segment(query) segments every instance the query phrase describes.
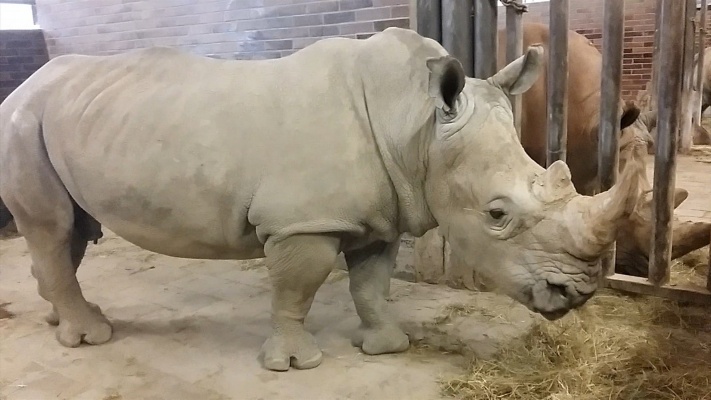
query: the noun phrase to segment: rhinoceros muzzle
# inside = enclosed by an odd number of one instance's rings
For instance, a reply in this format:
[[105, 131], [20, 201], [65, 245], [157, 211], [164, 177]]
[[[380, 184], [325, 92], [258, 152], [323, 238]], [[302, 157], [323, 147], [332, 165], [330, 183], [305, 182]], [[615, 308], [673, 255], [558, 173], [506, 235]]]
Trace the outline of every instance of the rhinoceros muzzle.
[[566, 315], [570, 310], [568, 309], [562, 309], [557, 311], [549, 312], [544, 312], [538, 311], [543, 317], [550, 321], [554, 321], [559, 319]]

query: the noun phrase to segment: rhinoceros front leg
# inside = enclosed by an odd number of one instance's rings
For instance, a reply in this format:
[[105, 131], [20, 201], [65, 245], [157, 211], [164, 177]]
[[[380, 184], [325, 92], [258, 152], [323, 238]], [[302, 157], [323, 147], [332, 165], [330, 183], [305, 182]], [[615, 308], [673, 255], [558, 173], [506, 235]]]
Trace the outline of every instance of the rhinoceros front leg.
[[321, 363], [322, 353], [311, 334], [304, 330], [304, 320], [311, 306], [316, 292], [325, 280], [335, 265], [340, 241], [335, 237], [324, 235], [297, 235], [282, 240], [276, 243], [267, 242], [265, 248], [266, 262], [273, 289], [272, 300], [272, 312], [273, 334], [263, 345], [261, 350], [264, 366], [270, 370], [283, 371], [288, 370], [290, 366], [300, 369], [314, 368]]
[[408, 336], [401, 330], [393, 318], [388, 312], [386, 298], [389, 294], [391, 273], [393, 269], [399, 245], [399, 241], [395, 243], [377, 243], [360, 250], [346, 253], [346, 260], [349, 269], [350, 283], [350, 290], [358, 314], [361, 319], [361, 324], [352, 341], [353, 345], [359, 347], [367, 354], [371, 355], [406, 351], [409, 346]]

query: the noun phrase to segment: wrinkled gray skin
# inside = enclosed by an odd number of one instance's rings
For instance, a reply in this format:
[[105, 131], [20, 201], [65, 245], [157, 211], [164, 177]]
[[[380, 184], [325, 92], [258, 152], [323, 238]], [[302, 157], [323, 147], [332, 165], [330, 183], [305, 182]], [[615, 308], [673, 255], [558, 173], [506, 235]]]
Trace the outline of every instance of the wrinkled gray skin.
[[178, 257], [217, 259], [246, 259], [264, 256], [273, 286], [272, 317], [274, 333], [262, 346], [263, 363], [272, 371], [319, 366], [323, 355], [303, 324], [314, 295], [331, 270], [340, 251], [345, 253], [350, 273], [350, 290], [362, 323], [352, 342], [370, 355], [406, 350], [409, 339], [387, 312], [385, 299], [401, 233], [420, 235], [439, 224], [460, 258], [473, 260], [512, 297], [552, 320], [581, 305], [597, 290], [599, 271], [595, 261], [614, 239], [618, 221], [636, 200], [635, 162], [630, 164], [615, 188], [591, 198], [575, 194], [566, 164], [558, 161], [546, 171], [528, 157], [518, 141], [506, 93], [524, 93], [538, 76], [542, 50], [536, 47], [488, 80], [465, 79], [461, 65], [437, 43], [408, 30], [390, 28], [366, 40], [326, 39], [283, 59], [264, 61], [231, 61], [208, 59], [158, 47], [109, 57], [63, 56], [50, 61], [0, 104], [0, 195], [27, 242], [40, 295], [55, 307], [47, 321], [58, 325], [57, 338], [64, 346], [105, 343], [113, 330], [99, 308], [84, 299], [75, 275], [88, 241], [100, 237], [100, 223], [127, 240], [147, 250]]

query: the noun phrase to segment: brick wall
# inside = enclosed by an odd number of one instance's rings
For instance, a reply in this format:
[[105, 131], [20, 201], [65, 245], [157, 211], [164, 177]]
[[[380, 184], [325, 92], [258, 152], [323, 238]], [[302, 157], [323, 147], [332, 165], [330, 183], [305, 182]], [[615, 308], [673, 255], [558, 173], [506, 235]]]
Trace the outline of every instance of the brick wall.
[[48, 57], [44, 38], [40, 30], [4, 30], [0, 32], [0, 103], [28, 77], [48, 61]]
[[[639, 91], [644, 90], [651, 79], [656, 6], [657, 0], [625, 0], [625, 26], [623, 58], [622, 95], [625, 99], [636, 100]], [[597, 48], [602, 52], [603, 8], [603, 1], [577, 0], [569, 0], [569, 27], [590, 39]], [[549, 2], [528, 4], [529, 13], [524, 14], [524, 21], [549, 23]], [[711, 36], [711, 18], [707, 17], [706, 30], [707, 47]], [[505, 23], [503, 16], [504, 11], [500, 7], [499, 26], [503, 27]]]
[[[622, 96], [626, 99], [635, 100], [639, 91], [644, 90], [647, 83], [651, 78], [653, 45], [654, 39], [656, 0], [625, 0], [625, 24], [623, 66], [622, 87]], [[569, 28], [589, 38], [598, 49], [602, 51], [603, 9], [603, 1], [577, 0], [569, 0]], [[529, 13], [524, 14], [524, 21], [549, 24], [549, 2], [528, 4]], [[503, 9], [500, 8], [499, 26], [504, 27]]]
[[[69, 53], [92, 54], [109, 54], [137, 48], [159, 45], [184, 48], [195, 53], [223, 58], [248, 59], [273, 58], [287, 55], [322, 38], [333, 36], [364, 37], [390, 26], [409, 27], [409, 0], [150, 0], [37, 0], [39, 22], [45, 33], [50, 56]], [[651, 78], [653, 42], [656, 0], [625, 0], [625, 27], [622, 94], [627, 99], [634, 99]], [[603, 0], [570, 0], [570, 27], [588, 37], [599, 49], [602, 44]], [[529, 12], [525, 14], [525, 20], [548, 23], [549, 2], [529, 4]], [[500, 25], [503, 25], [504, 8], [499, 8]], [[711, 18], [708, 18], [707, 32], [711, 33]]]
[[157, 45], [183, 48], [195, 53], [221, 58], [248, 59], [276, 58], [289, 54], [322, 38], [332, 36], [364, 37], [390, 26], [409, 27], [408, 0], [209, 0], [202, 1], [186, 0], [37, 0], [37, 10], [40, 25], [45, 33], [50, 56], [69, 53], [92, 54], [108, 54]]

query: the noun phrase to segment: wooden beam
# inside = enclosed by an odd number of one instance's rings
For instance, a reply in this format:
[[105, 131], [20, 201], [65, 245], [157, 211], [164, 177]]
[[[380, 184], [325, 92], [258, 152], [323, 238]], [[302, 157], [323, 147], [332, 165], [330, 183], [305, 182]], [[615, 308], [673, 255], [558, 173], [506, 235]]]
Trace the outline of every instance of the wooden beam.
[[650, 94], [649, 110], [657, 110], [657, 95], [659, 71], [659, 51], [660, 29], [661, 25], [660, 23], [662, 0], [657, 0], [655, 11], [655, 27], [652, 62], [652, 78], [650, 88]]
[[711, 305], [711, 291], [699, 286], [681, 284], [673, 286], [667, 285], [658, 286], [651, 283], [645, 278], [619, 274], [615, 274], [606, 278], [604, 285], [613, 289], [640, 294], [665, 298], [681, 302], [689, 302], [704, 305]]
[[418, 7], [418, 0], [408, 0], [409, 24], [410, 29], [420, 33], [418, 29], [417, 23]]
[[695, 112], [695, 121], [697, 125], [701, 125], [702, 117], [703, 92], [704, 80], [704, 66], [706, 43], [706, 24], [707, 4], [707, 0], [701, 0], [699, 22], [699, 42], [698, 46], [699, 50], [697, 61], [697, 66], [696, 93], [698, 97]]
[[472, 7], [472, 0], [442, 0], [442, 5], [441, 9], [442, 15], [442, 45], [450, 54], [458, 59], [461, 63], [467, 76], [473, 76], [473, 48], [472, 50], [473, 37], [471, 11]]
[[[512, 1], [502, 1], [506, 6], [506, 64], [511, 63], [523, 54], [523, 40], [522, 15], [527, 9], [525, 5]], [[521, 120], [522, 100], [521, 95], [510, 95], [509, 99], [511, 103], [514, 119], [514, 124], [520, 140], [521, 137]]]
[[435, 40], [441, 43], [442, 41], [442, 21], [441, 0], [416, 0], [416, 6], [415, 27], [417, 32], [421, 35]]
[[550, 0], [550, 19], [549, 54], [547, 80], [547, 128], [548, 132], [546, 166], [558, 160], [565, 161], [567, 152], [567, 114], [568, 92], [568, 30], [569, 24], [568, 17], [569, 5], [568, 0]]
[[693, 102], [694, 98], [693, 85], [694, 68], [693, 64], [695, 43], [695, 26], [696, 0], [686, 0], [685, 5], [683, 55], [683, 76], [682, 89], [680, 130], [679, 141], [679, 151], [685, 155], [689, 152], [693, 143], [693, 136], [694, 132], [693, 123]]
[[497, 25], [497, 12], [498, 0], [475, 0], [474, 5], [474, 60], [476, 60], [474, 67], [474, 77], [481, 79], [485, 79], [494, 75], [497, 70], [497, 36], [498, 32]]
[[[710, 243], [708, 256], [709, 256], [708, 266], [707, 275], [707, 290], [711, 291], [711, 234], [710, 237], [709, 243]], [[706, 2], [703, 0], [702, 0], [702, 1]]]
[[673, 201], [675, 182], [677, 139], [679, 123], [679, 109], [681, 94], [683, 49], [680, 45], [684, 37], [684, 21], [685, 7], [679, 7], [678, 0], [662, 0], [660, 23], [660, 49], [658, 85], [658, 118], [653, 186], [653, 212], [652, 216], [653, 232], [651, 242], [651, 255], [648, 279], [657, 286], [669, 282], [671, 256]]
[[[622, 62], [624, 27], [624, 0], [605, 0], [604, 4], [603, 21], [603, 51], [599, 125], [598, 158], [598, 174], [600, 191], [607, 191], [614, 185], [617, 179], [619, 160], [620, 111], [619, 103], [622, 69]], [[606, 276], [614, 274], [615, 270], [615, 247], [612, 246], [611, 251], [602, 257], [602, 267]]]

